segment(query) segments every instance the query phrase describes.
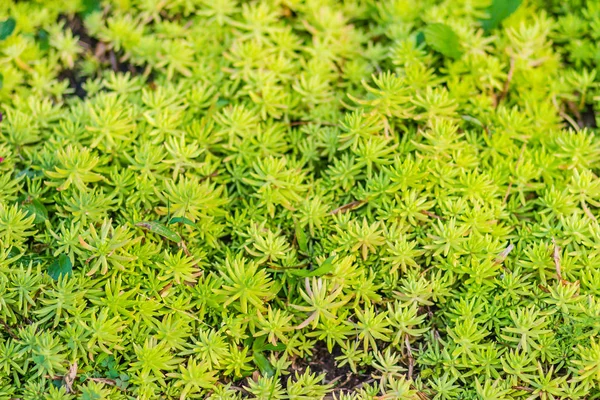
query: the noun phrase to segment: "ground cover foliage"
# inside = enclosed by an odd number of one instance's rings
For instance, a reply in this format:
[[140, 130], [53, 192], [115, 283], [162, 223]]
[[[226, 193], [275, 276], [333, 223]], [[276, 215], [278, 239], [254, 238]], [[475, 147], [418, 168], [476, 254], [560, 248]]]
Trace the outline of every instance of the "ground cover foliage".
[[599, 102], [596, 67], [600, 56], [600, 3], [596, 1], [385, 0], [270, 0], [243, 2], [232, 0], [187, 0], [0, 1], [0, 325], [0, 399], [258, 398], [263, 399], [600, 399], [600, 179], [600, 147], [593, 113]]

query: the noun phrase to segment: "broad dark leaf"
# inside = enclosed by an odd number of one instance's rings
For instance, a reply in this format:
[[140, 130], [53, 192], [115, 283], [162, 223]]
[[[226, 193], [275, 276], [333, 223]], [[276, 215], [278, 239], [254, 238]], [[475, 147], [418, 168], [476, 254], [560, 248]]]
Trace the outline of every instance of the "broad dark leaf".
[[317, 268], [313, 270], [295, 270], [291, 269], [287, 271], [294, 275], [302, 277], [309, 277], [322, 276], [327, 274], [333, 270], [333, 261], [335, 258], [335, 256], [331, 256], [325, 260], [322, 265]]
[[455, 58], [460, 58], [462, 54], [459, 39], [457, 35], [452, 28], [447, 25], [439, 23], [435, 23], [427, 26], [424, 32], [426, 43], [435, 50], [448, 57]]
[[486, 32], [498, 28], [502, 22], [504, 20], [514, 13], [522, 3], [522, 0], [493, 0], [491, 4], [486, 11], [489, 17], [486, 19], [481, 21], [482, 26]]
[[100, 0], [82, 0], [83, 9], [82, 10], [81, 14], [84, 18], [93, 13], [101, 10], [101, 7]]
[[16, 22], [14, 18], [10, 17], [10, 18], [0, 22], [0, 40], [4, 40], [8, 38], [13, 32], [16, 26]]
[[72, 274], [72, 263], [67, 255], [61, 254], [58, 259], [57, 259], [50, 265], [48, 269], [48, 273], [54, 280], [58, 280], [62, 274], [68, 276]]
[[40, 29], [36, 37], [39, 46], [41, 50], [48, 50], [49, 48], [49, 35], [47, 31], [43, 29]]
[[304, 253], [308, 253], [308, 238], [305, 231], [303, 229], [299, 224], [296, 224], [295, 230], [296, 238], [298, 245], [299, 249]]
[[275, 375], [275, 371], [268, 359], [261, 353], [255, 352], [254, 355], [254, 361], [263, 376], [268, 377], [274, 376]]
[[46, 208], [40, 201], [36, 199], [31, 199], [33, 200], [29, 200], [22, 202], [21, 208], [25, 210], [29, 215], [35, 215], [34, 223], [37, 224], [44, 222], [48, 219], [48, 212]]

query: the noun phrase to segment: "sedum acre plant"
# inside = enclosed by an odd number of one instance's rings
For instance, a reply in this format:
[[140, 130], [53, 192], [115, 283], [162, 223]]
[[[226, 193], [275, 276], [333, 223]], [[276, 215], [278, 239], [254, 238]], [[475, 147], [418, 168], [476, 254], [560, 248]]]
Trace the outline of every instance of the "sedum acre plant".
[[301, 399], [502, 400], [599, 399], [600, 393], [600, 145], [594, 112], [600, 104], [597, 68], [600, 57], [600, 2], [576, 0], [255, 0], [100, 0], [30, 1], [3, 0], [0, 11], [0, 399]]

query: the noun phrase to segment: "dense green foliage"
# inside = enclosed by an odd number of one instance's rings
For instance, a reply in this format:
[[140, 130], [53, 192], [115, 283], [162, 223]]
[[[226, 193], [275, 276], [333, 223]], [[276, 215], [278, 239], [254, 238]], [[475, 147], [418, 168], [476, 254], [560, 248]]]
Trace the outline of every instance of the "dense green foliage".
[[107, 0], [1, 1], [0, 6], [0, 299], [0, 399], [258, 398], [263, 399], [600, 399], [600, 145], [592, 112], [599, 102], [596, 65], [600, 59], [600, 2], [577, 0], [346, 0]]

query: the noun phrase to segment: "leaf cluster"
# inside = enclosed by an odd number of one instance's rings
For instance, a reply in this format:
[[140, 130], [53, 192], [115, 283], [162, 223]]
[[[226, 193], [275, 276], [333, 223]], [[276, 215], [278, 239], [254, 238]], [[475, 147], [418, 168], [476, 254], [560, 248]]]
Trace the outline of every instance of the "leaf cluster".
[[[600, 397], [600, 142], [593, 112], [600, 104], [597, 69], [600, 53], [600, 5], [584, 1], [328, 0], [72, 0], [49, 2], [5, 0], [0, 9], [0, 399], [240, 399], [591, 399]], [[361, 385], [348, 388], [321, 368], [323, 352], [336, 367], [363, 380]]]

